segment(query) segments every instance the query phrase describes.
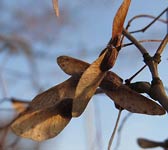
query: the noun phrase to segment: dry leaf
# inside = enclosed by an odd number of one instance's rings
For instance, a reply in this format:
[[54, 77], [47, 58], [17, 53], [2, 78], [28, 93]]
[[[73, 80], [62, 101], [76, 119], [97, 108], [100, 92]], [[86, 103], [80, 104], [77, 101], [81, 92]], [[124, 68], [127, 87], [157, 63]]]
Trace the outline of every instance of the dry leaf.
[[124, 0], [122, 4], [118, 10], [116, 14], [113, 22], [112, 35], [112, 40], [116, 42], [114, 43], [113, 43], [116, 47], [120, 45], [120, 40], [122, 33], [124, 22], [129, 8], [131, 1], [132, 0]]
[[58, 0], [52, 0], [54, 9], [57, 17], [59, 16], [59, 11]]
[[75, 97], [73, 103], [73, 112], [72, 116], [76, 117], [81, 115], [81, 114], [84, 110], [88, 103], [90, 99], [94, 94], [97, 88], [103, 79], [106, 73], [107, 72], [102, 72], [100, 68], [101, 63], [106, 53], [105, 51], [101, 56], [88, 67], [82, 75], [80, 79], [76, 88]]
[[[101, 88], [105, 91], [107, 95], [109, 95], [112, 100], [123, 108], [129, 111], [136, 113], [142, 113], [154, 115], [160, 115], [165, 114], [165, 112], [163, 108], [159, 105], [153, 101], [134, 91], [125, 85], [123, 85], [122, 80], [118, 75], [112, 72], [108, 71], [105, 76], [103, 80], [100, 85]], [[72, 75], [79, 75], [84, 72], [84, 70], [89, 64], [85, 62], [81, 61], [77, 59], [66, 56], [60, 56], [58, 61], [59, 65], [67, 74]], [[70, 68], [67, 66], [71, 66]]]
[[165, 114], [165, 110], [159, 105], [153, 101], [147, 98], [132, 90], [128, 87], [126, 85], [122, 85], [120, 86], [114, 90], [114, 89], [111, 90], [103, 88], [104, 92], [118, 105], [123, 108], [129, 111], [134, 113], [138, 113], [152, 115], [161, 115]]
[[78, 78], [74, 77], [70, 78], [64, 82], [36, 96], [30, 104], [29, 108], [24, 112], [16, 119], [12, 125], [12, 129], [16, 134], [26, 138], [30, 138], [34, 140], [40, 141], [48, 139], [53, 137], [60, 133], [69, 122], [71, 118], [72, 114], [72, 101], [74, 97], [76, 86], [78, 82]]
[[139, 146], [143, 148], [152, 148], [157, 147], [162, 145], [162, 143], [161, 142], [157, 142], [146, 139], [140, 138], [137, 140]]

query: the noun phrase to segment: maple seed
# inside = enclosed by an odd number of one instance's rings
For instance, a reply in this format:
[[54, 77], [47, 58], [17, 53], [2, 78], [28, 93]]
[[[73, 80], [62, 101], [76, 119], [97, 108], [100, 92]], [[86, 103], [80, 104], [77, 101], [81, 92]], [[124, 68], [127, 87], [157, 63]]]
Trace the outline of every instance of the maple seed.
[[102, 51], [106, 51], [107, 49], [107, 52], [104, 57], [104, 58], [101, 63], [100, 68], [102, 71], [107, 71], [112, 68], [111, 64], [109, 62], [111, 61], [109, 60], [112, 53], [112, 49], [109, 47], [110, 48], [106, 48], [106, 49]]
[[72, 116], [72, 109], [73, 99], [69, 98], [65, 99], [60, 102], [60, 107], [57, 108], [60, 115], [65, 118], [71, 118]]

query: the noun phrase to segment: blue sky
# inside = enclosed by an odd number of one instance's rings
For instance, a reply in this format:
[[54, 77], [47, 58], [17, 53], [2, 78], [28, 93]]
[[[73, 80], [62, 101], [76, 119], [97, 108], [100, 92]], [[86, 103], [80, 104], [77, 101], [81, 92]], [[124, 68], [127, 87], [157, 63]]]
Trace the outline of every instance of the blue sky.
[[[94, 0], [91, 2], [88, 0], [75, 0], [71, 1], [59, 0], [60, 11], [60, 17], [56, 18], [53, 14], [53, 25], [48, 27], [53, 29], [50, 31], [43, 27], [41, 32], [48, 32], [47, 37], [51, 37], [51, 43], [48, 43], [39, 39], [32, 42], [34, 37], [28, 36], [26, 30], [23, 31], [22, 35], [31, 41], [35, 51], [40, 51], [48, 53], [51, 57], [47, 61], [42, 59], [36, 60], [38, 68], [39, 80], [44, 89], [46, 89], [66, 79], [68, 76], [63, 73], [56, 63], [56, 57], [63, 55], [67, 55], [87, 61], [91, 63], [97, 58], [102, 48], [104, 48], [110, 39], [111, 33], [112, 21], [121, 1], [113, 0]], [[99, 96], [94, 96], [83, 114], [78, 118], [72, 119], [68, 125], [57, 137], [42, 143], [41, 150], [51, 149], [52, 150], [103, 150], [107, 149], [108, 142], [110, 138], [117, 116], [118, 111], [116, 110], [112, 101], [107, 97], [103, 95]], [[167, 129], [168, 119], [167, 115], [161, 116], [150, 116], [137, 114], [133, 114], [127, 121], [125, 124], [121, 134], [121, 141], [118, 150], [140, 150], [141, 148], [137, 146], [136, 139], [139, 137], [143, 137], [155, 140], [162, 141], [168, 138], [167, 133]], [[139, 69], [143, 64], [142, 57], [138, 51], [133, 45], [122, 50], [114, 67], [112, 70], [120, 75], [123, 79], [127, 79]], [[132, 17], [139, 14], [148, 14], [156, 16], [164, 10], [168, 5], [168, 0], [143, 0], [139, 1], [133, 0], [132, 1], [126, 20], [126, 23]], [[8, 96], [11, 97], [13, 96], [25, 99], [31, 99], [38, 93], [31, 86], [29, 81], [20, 79], [16, 87], [11, 85], [11, 84], [15, 83], [11, 77], [5, 76], [8, 86]], [[137, 39], [162, 39], [166, 33], [167, 29], [165, 24], [157, 22], [146, 33], [137, 35]], [[33, 13], [36, 8], [40, 13], [43, 9], [37, 3], [42, 1], [37, 1], [33, 7], [28, 3], [18, 3], [7, 1], [10, 3], [9, 10], [14, 7], [24, 9], [26, 13]], [[7, 67], [9, 67], [26, 72], [28, 67], [25, 63], [25, 59], [20, 56], [14, 56], [8, 62]], [[168, 64], [168, 53], [165, 49], [162, 59], [162, 63], [159, 66], [159, 72], [164, 83], [168, 88], [168, 71], [165, 69]], [[67, 22], [66, 26], [58, 26], [61, 31], [57, 38], [57, 32], [51, 32], [55, 29], [57, 31], [58, 23], [63, 15], [62, 10], [66, 10], [67, 7], [68, 15], [72, 21]], [[133, 23], [130, 30], [139, 29], [152, 20], [150, 19], [139, 19]], [[151, 82], [151, 77], [147, 68], [142, 74], [136, 77], [134, 81], [145, 80]], [[159, 43], [145, 43], [144, 45], [152, 54], [157, 48]], [[6, 34], [15, 34], [12, 30], [5, 28], [5, 31], [1, 30], [1, 33]], [[53, 11], [51, 1], [48, 0], [43, 2], [48, 5], [48, 9]], [[122, 114], [120, 122], [128, 112], [124, 110]], [[117, 134], [116, 136], [112, 148], [114, 150], [117, 139]], [[11, 16], [12, 11], [7, 13], [10, 21], [10, 14]], [[3, 55], [0, 58], [0, 63], [2, 63]], [[1, 23], [6, 19], [0, 19]], [[23, 22], [15, 22], [14, 23], [20, 24]], [[154, 150], [161, 150], [159, 147]], [[166, 18], [165, 14], [162, 18]], [[95, 135], [100, 133], [100, 136]], [[11, 80], [13, 83], [9, 84]]]

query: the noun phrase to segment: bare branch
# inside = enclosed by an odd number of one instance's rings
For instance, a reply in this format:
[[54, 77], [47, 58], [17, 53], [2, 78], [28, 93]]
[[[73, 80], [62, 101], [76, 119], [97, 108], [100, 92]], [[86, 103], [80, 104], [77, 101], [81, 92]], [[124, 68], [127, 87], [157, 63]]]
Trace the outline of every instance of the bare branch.
[[[157, 21], [158, 21], [159, 18], [167, 11], [168, 11], [168, 6], [164, 11], [159, 14], [153, 21], [143, 28], [142, 29], [130, 32], [131, 33], [144, 32], [152, 25]], [[164, 23], [168, 23], [167, 21]]]
[[114, 129], [109, 141], [108, 148], [108, 150], [110, 150], [114, 137], [118, 126], [119, 121], [121, 116], [122, 108], [120, 108], [118, 114], [118, 115]]
[[[152, 39], [148, 39], [146, 40], [141, 40], [137, 41], [140, 43], [149, 42], [162, 42], [162, 40], [156, 40]], [[134, 44], [132, 41], [131, 43], [127, 43], [122, 45], [121, 47], [124, 47], [129, 46]]]
[[166, 35], [162, 41], [159, 47], [156, 52], [157, 55], [158, 53], [160, 56], [163, 51], [168, 42], [168, 34], [166, 34]]
[[135, 75], [136, 76], [148, 65], [145, 64], [144, 66], [137, 71], [134, 75], [129, 78], [130, 79], [125, 80], [126, 84], [130, 84], [130, 82], [131, 82], [134, 77], [135, 79]]
[[121, 138], [121, 136], [122, 130], [126, 122], [131, 115], [132, 115], [134, 114], [129, 112], [123, 119], [120, 124], [119, 129], [118, 127], [118, 132], [117, 143], [114, 149], [117, 150], [120, 144]]
[[122, 32], [124, 36], [126, 36], [129, 40], [135, 44], [135, 46], [139, 49], [142, 54], [148, 53], [146, 49], [132, 36], [126, 29], [123, 29], [123, 32]]
[[58, 0], [52, 0], [54, 9], [57, 17], [59, 16], [59, 11]]

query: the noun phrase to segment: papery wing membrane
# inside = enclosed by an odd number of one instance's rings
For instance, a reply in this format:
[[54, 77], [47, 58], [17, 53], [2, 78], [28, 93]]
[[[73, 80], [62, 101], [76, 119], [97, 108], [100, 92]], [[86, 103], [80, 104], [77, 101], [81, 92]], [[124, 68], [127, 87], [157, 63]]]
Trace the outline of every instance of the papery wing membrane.
[[72, 107], [74, 95], [76, 87], [78, 81], [75, 77], [71, 77], [71, 78], [60, 84], [42, 93], [35, 97], [26, 111], [25, 111], [18, 117], [16, 119], [11, 126], [12, 129], [16, 134], [26, 138], [29, 138], [34, 140], [39, 141], [45, 140], [53, 137], [59, 134], [69, 122], [71, 120], [72, 116]]
[[159, 105], [153, 101], [132, 90], [128, 87], [126, 85], [122, 85], [120, 86], [114, 90], [110, 90], [106, 89], [103, 88], [104, 92], [117, 104], [123, 108], [129, 111], [134, 113], [138, 113], [152, 115], [161, 115], [165, 114], [165, 110]]
[[75, 97], [73, 103], [73, 114], [71, 114], [75, 117], [80, 116], [82, 112], [83, 112], [92, 96], [93, 96], [97, 88], [103, 79], [106, 73], [107, 72], [103, 72], [100, 68], [100, 66], [106, 52], [105, 52], [95, 61], [88, 67], [82, 75], [78, 83], [75, 93]]
[[57, 58], [57, 62], [61, 69], [66, 73], [73, 76], [76, 75], [81, 75], [90, 65], [90, 64], [80, 60], [67, 56], [60, 56]]

